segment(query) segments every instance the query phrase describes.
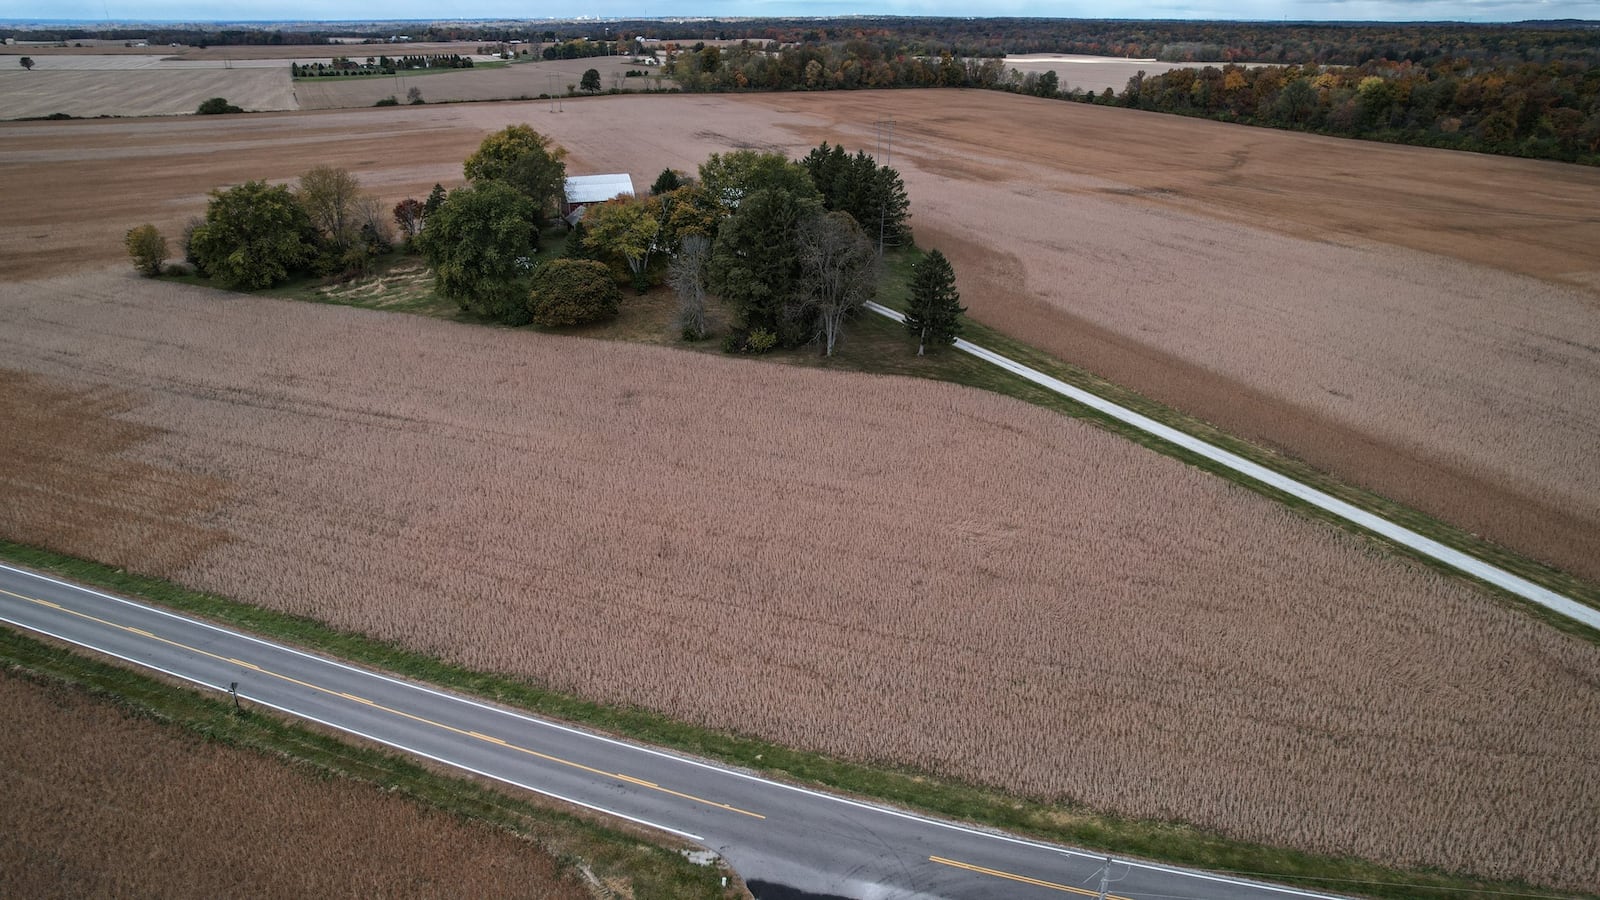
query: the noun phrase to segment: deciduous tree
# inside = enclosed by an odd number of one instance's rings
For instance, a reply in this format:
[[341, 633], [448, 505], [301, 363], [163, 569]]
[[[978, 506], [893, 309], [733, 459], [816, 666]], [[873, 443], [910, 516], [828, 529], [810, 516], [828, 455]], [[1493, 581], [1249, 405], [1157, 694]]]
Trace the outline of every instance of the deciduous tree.
[[876, 294], [878, 260], [873, 247], [854, 218], [846, 212], [835, 211], [809, 218], [797, 229], [796, 242], [800, 273], [800, 283], [805, 305], [814, 315], [818, 334], [823, 340], [825, 355], [831, 356], [845, 321]]
[[434, 271], [438, 292], [459, 302], [461, 308], [513, 324], [524, 324], [528, 317], [522, 280], [536, 251], [535, 209], [530, 198], [500, 181], [487, 180], [450, 192], [437, 211], [427, 217], [416, 244]]
[[820, 194], [804, 167], [777, 153], [763, 153], [750, 150], [738, 150], [723, 154], [713, 154], [699, 168], [701, 186], [729, 214], [737, 209], [745, 195], [761, 190], [780, 190], [800, 199], [820, 199]]
[[493, 180], [506, 183], [533, 201], [537, 215], [544, 215], [553, 210], [563, 190], [566, 173], [565, 162], [566, 150], [532, 129], [528, 124], [510, 126], [487, 137], [480, 146], [464, 163], [464, 177], [474, 182]]
[[204, 222], [192, 232], [190, 242], [198, 267], [230, 288], [259, 289], [281, 282], [307, 265], [315, 255], [315, 228], [290, 188], [252, 181], [227, 190], [213, 191]]
[[669, 266], [667, 278], [679, 299], [678, 322], [682, 335], [688, 340], [701, 340], [707, 335], [706, 270], [711, 248], [710, 239], [703, 234], [690, 234], [683, 238]]
[[397, 203], [393, 209], [392, 214], [396, 225], [400, 230], [404, 240], [408, 243], [414, 240], [421, 231], [426, 218], [426, 207], [424, 203], [413, 198], [407, 198]]
[[24, 56], [19, 59], [19, 64], [26, 70], [30, 71], [35, 65], [35, 61], [30, 57]]
[[602, 88], [600, 73], [594, 68], [590, 68], [585, 71], [582, 76], [580, 82], [580, 88], [585, 91], [591, 93], [598, 93]]
[[956, 290], [953, 269], [945, 256], [935, 248], [914, 266], [909, 305], [906, 311], [905, 326], [919, 341], [918, 356], [923, 355], [927, 345], [942, 346], [954, 343], [961, 330], [961, 315], [966, 311], [959, 303], [959, 294]]
[[641, 200], [628, 196], [588, 206], [584, 215], [585, 234], [583, 238], [585, 245], [600, 253], [611, 255], [622, 260], [632, 273], [634, 286], [642, 294], [649, 285], [649, 267], [661, 231], [660, 216], [661, 203], [658, 197]]
[[347, 170], [324, 165], [307, 171], [299, 179], [296, 195], [324, 240], [337, 250], [342, 251], [350, 246], [356, 238], [359, 225], [353, 220], [353, 212], [360, 193], [360, 181]]

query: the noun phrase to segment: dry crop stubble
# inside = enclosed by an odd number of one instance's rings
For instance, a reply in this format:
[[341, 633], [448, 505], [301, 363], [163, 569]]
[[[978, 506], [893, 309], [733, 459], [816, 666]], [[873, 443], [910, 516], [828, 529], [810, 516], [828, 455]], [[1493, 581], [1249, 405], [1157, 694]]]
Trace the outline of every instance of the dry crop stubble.
[[[681, 719], [855, 758], [916, 766], [1048, 799], [1070, 798], [1123, 814], [1179, 818], [1247, 839], [1592, 890], [1600, 886], [1600, 786], [1587, 776], [1600, 735], [1600, 649], [1224, 482], [1084, 425], [1011, 400], [942, 384], [850, 375], [210, 292], [110, 274], [0, 287], [0, 334], [16, 405], [117, 386], [136, 402], [113, 416], [147, 436], [110, 452], [152, 469], [217, 479], [228, 485], [182, 519], [226, 534], [188, 563], [150, 566], [154, 574], [600, 700], [643, 705]], [[5, 484], [5, 538], [35, 542], [77, 484], [66, 477], [43, 493]], [[167, 513], [143, 515], [130, 499], [125, 512], [153, 549], [185, 540]], [[104, 552], [90, 533], [63, 535], [53, 549], [94, 557]], [[77, 421], [87, 444], [106, 427], [89, 408]], [[17, 430], [5, 452], [37, 452], [31, 432]]]
[[1581, 167], [1334, 139], [969, 90], [764, 96], [603, 97], [568, 103], [559, 115], [543, 103], [477, 104], [181, 121], [0, 124], [0, 185], [20, 201], [0, 232], [0, 276], [24, 277], [65, 272], [85, 261], [118, 260], [125, 228], [148, 219], [175, 236], [184, 218], [201, 213], [208, 188], [258, 177], [290, 181], [313, 163], [338, 158], [389, 202], [459, 182], [460, 162], [487, 132], [526, 120], [568, 148], [572, 172], [627, 171], [642, 188], [667, 166], [690, 172], [710, 153], [741, 145], [800, 154], [822, 138], [871, 149], [871, 123], [891, 113], [897, 121], [894, 163], [907, 176], [919, 240], [953, 256], [963, 296], [976, 317], [1115, 381], [1580, 576], [1600, 579], [1600, 424], [1592, 398], [1600, 395], [1600, 272], [1592, 248], [1600, 243], [1600, 172]]
[[27, 898], [120, 896], [215, 898], [225, 896], [362, 896], [373, 897], [526, 896], [583, 900], [593, 896], [535, 844], [480, 824], [470, 824], [368, 786], [313, 775], [260, 755], [181, 736], [154, 722], [129, 718], [112, 707], [61, 688], [41, 685], [0, 671], [0, 701], [9, 719], [0, 743], [0, 894]]

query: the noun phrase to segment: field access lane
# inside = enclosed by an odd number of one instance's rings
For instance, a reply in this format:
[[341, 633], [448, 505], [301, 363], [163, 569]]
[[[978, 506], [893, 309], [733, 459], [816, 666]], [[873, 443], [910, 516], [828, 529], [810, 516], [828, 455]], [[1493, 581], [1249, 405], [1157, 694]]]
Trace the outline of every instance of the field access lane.
[[[957, 339], [954, 347], [1057, 394], [1295, 498], [1479, 580], [1594, 629], [1600, 630], [1600, 610], [1583, 604], [1469, 554], [1462, 552], [1228, 451], [1052, 377], [964, 339]], [[897, 322], [904, 322], [904, 314], [871, 301], [866, 303], [869, 310]]]
[[[757, 897], [1002, 898], [1097, 896], [1103, 859], [1096, 855], [963, 826], [766, 779], [753, 774], [588, 732], [345, 663], [9, 566], [0, 565], [0, 622], [93, 649], [213, 690], [236, 691], [241, 703], [270, 708], [463, 770], [677, 836], [720, 853], [748, 881]], [[1328, 896], [1146, 863], [1113, 863], [1114, 896], [1131, 900], [1164, 900]]]

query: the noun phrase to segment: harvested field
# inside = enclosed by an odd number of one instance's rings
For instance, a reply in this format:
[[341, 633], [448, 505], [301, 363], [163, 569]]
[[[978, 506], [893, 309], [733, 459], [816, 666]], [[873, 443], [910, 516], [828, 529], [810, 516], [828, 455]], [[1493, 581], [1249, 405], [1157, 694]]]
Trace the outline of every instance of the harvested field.
[[[126, 553], [121, 533], [141, 535], [155, 575], [374, 635], [478, 668], [523, 674], [565, 691], [861, 760], [914, 765], [1044, 798], [1069, 798], [1126, 814], [1186, 820], [1250, 840], [1600, 890], [1600, 783], [1591, 777], [1600, 740], [1600, 647], [1562, 634], [1459, 583], [1419, 570], [1248, 492], [1085, 425], [1015, 401], [942, 384], [836, 373], [206, 291], [110, 273], [0, 286], [0, 354], [20, 375], [0, 382], [14, 426], [0, 435], [0, 458], [22, 460], [0, 479], [0, 535], [94, 558]], [[118, 513], [63, 531], [51, 523], [90, 493]], [[74, 445], [73, 471], [101, 456], [115, 480], [81, 482], [49, 459]]]
[[534, 843], [485, 826], [468, 824], [368, 786], [316, 777], [260, 755], [207, 743], [147, 720], [134, 719], [72, 690], [43, 686], [0, 671], [0, 704], [9, 719], [0, 737], [0, 895], [22, 898], [134, 897], [337, 896], [394, 897], [481, 896], [587, 899], [591, 894]]
[[536, 98], [553, 90], [560, 95], [579, 84], [585, 71], [593, 67], [600, 73], [604, 87], [628, 90], [665, 89], [675, 86], [670, 80], [658, 80], [653, 76], [628, 78], [623, 75], [628, 70], [646, 70], [625, 57], [598, 58], [515, 64], [504, 67], [445, 71], [420, 77], [408, 74], [398, 81], [394, 78], [314, 79], [296, 82], [295, 87], [300, 107], [307, 110], [358, 107], [369, 107], [388, 96], [396, 96], [403, 102], [410, 87], [417, 87], [429, 103]]
[[897, 120], [894, 162], [908, 179], [919, 242], [951, 254], [973, 315], [1114, 380], [1591, 580], [1600, 574], [1600, 317], [1600, 171], [1573, 166], [1323, 138], [1160, 115], [977, 92], [901, 92], [600, 98], [566, 102], [563, 114], [537, 102], [142, 122], [0, 124], [0, 186], [19, 201], [0, 230], [0, 278], [28, 277], [121, 258], [122, 232], [150, 220], [175, 237], [184, 219], [203, 211], [206, 189], [255, 177], [290, 180], [315, 163], [338, 158], [388, 201], [459, 182], [460, 163], [486, 132], [527, 120], [571, 149], [571, 172], [628, 171], [642, 187], [667, 165], [691, 171], [711, 152], [742, 146], [798, 153], [824, 138], [870, 149], [872, 122], [891, 112]]
[[127, 69], [109, 66], [98, 68], [51, 68], [46, 61], [33, 71], [16, 68], [0, 68], [0, 119], [48, 116], [57, 112], [79, 117], [110, 116], [164, 116], [193, 114], [201, 102], [220, 95], [246, 110], [288, 110], [297, 108], [288, 68], [243, 68]]
[[1005, 56], [1004, 62], [1007, 68], [1012, 68], [1024, 73], [1055, 71], [1059, 79], [1059, 89], [1064, 92], [1073, 89], [1080, 89], [1099, 94], [1108, 87], [1119, 94], [1126, 87], [1128, 80], [1140, 72], [1153, 76], [1181, 68], [1202, 68], [1205, 64], [1168, 63], [1150, 59], [1131, 59], [1073, 54], [1034, 53]]
[[110, 55], [192, 61], [230, 61], [292, 58], [329, 60], [337, 56], [360, 58], [370, 55], [435, 54], [473, 54], [483, 42], [408, 42], [401, 44], [305, 44], [219, 45], [200, 47], [186, 45], [175, 47], [161, 45], [142, 47], [124, 47], [124, 41], [81, 40], [82, 47], [35, 46], [24, 44], [0, 46], [0, 57], [29, 55], [35, 58]]

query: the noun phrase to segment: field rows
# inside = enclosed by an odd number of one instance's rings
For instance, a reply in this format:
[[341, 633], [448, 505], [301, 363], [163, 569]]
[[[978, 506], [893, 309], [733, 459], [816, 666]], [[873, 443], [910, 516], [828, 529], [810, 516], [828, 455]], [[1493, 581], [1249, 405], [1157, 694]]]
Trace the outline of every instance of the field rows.
[[1073, 800], [1129, 815], [1181, 819], [1251, 840], [1573, 887], [1600, 888], [1600, 786], [1588, 776], [1600, 738], [1600, 648], [1555, 632], [1463, 585], [1413, 568], [1243, 490], [1081, 424], [1023, 404], [946, 385], [770, 366], [651, 348], [464, 327], [410, 317], [223, 295], [118, 276], [83, 276], [0, 287], [0, 351], [17, 374], [0, 381], [14, 428], [0, 454], [23, 461], [0, 478], [0, 535], [126, 566], [603, 701], [645, 706], [689, 721], [867, 761], [911, 765], [1051, 800]]
[[[254, 178], [291, 180], [316, 163], [337, 159], [388, 202], [460, 182], [460, 162], [487, 132], [527, 120], [569, 149], [573, 173], [628, 172], [642, 186], [668, 166], [690, 172], [712, 152], [747, 146], [799, 155], [822, 139], [873, 149], [872, 123], [891, 111], [897, 121], [893, 163], [907, 177], [918, 241], [953, 257], [964, 300], [979, 319], [1122, 385], [1520, 552], [1592, 580], [1600, 577], [1600, 424], [1592, 398], [1600, 394], [1600, 321], [1595, 318], [1600, 171], [1574, 166], [1321, 138], [1155, 114], [968, 91], [898, 91], [748, 96], [604, 97], [564, 103], [471, 104], [179, 121], [0, 124], [0, 181], [19, 202], [0, 230], [0, 274], [13, 278], [65, 272], [83, 263], [119, 261], [125, 228], [149, 219], [174, 237], [213, 187]], [[466, 74], [525, 79], [534, 95], [544, 90], [533, 64]], [[459, 72], [406, 80], [433, 99]], [[386, 85], [351, 80], [320, 86], [339, 91], [397, 92]]]
[[107, 704], [0, 671], [0, 701], [8, 720], [0, 741], [0, 895], [29, 898], [283, 896], [437, 897], [442, 895], [527, 896], [581, 900], [592, 895], [537, 845], [479, 824], [468, 824], [366, 785], [322, 778], [263, 756], [181, 735], [158, 723], [131, 718]]

